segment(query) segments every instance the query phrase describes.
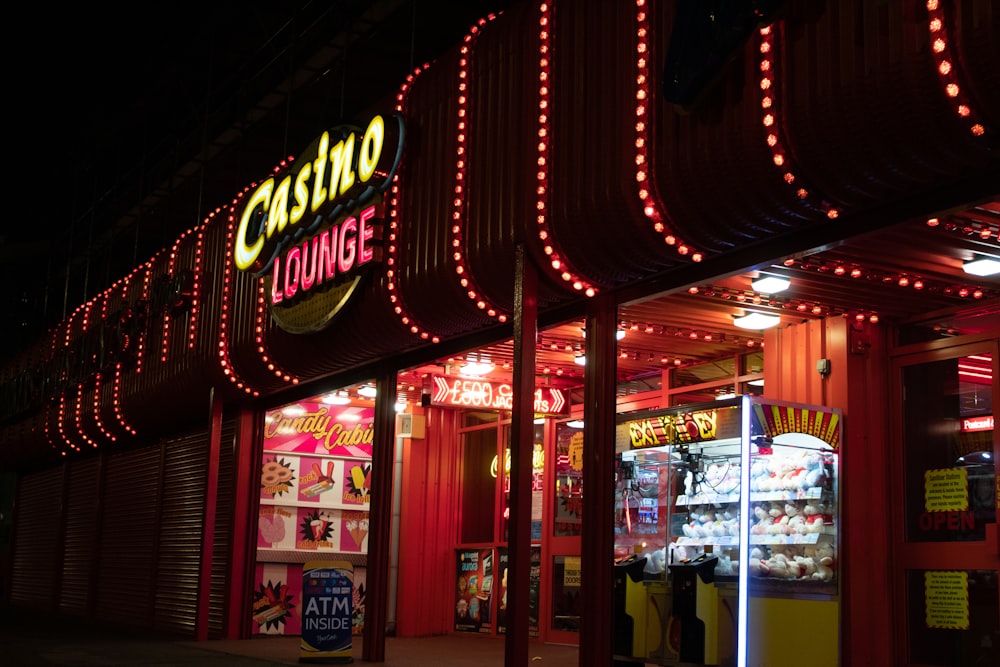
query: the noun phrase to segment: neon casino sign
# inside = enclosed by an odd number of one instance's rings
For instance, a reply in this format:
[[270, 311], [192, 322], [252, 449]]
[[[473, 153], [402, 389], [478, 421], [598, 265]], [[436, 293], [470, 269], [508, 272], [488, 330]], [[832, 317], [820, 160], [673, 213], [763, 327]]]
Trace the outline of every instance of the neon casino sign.
[[232, 249], [233, 264], [240, 270], [264, 278], [271, 315], [278, 325], [294, 334], [323, 329], [355, 292], [368, 266], [381, 261], [384, 210], [383, 195], [392, 182], [401, 160], [404, 131], [402, 117], [394, 116], [387, 120], [376, 114], [365, 128], [345, 125], [324, 132], [304, 150], [291, 169], [262, 181], [233, 213], [238, 225]]
[[[442, 406], [477, 408], [499, 410], [512, 410], [514, 392], [510, 383], [495, 383], [484, 380], [459, 379], [440, 376], [433, 376], [431, 404]], [[533, 409], [535, 413], [553, 415], [569, 414], [569, 403], [563, 390], [555, 387], [535, 387], [533, 401]]]

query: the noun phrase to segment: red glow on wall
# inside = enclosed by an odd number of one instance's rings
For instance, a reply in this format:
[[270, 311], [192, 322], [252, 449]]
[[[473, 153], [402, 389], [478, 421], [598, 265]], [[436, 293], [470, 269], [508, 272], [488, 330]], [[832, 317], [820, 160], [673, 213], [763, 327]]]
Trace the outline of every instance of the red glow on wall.
[[[394, 177], [389, 193], [389, 220], [388, 224], [389, 230], [386, 248], [386, 288], [395, 314], [411, 333], [418, 336], [423, 340], [428, 340], [435, 343], [440, 342], [440, 336], [432, 333], [418, 321], [407, 307], [399, 288], [399, 235], [401, 231], [399, 216], [402, 195], [399, 185], [399, 174]], [[430, 64], [426, 64], [422, 67], [418, 67], [407, 77], [396, 97], [396, 111], [405, 114], [408, 95], [417, 76], [428, 68]]]
[[549, 261], [549, 266], [559, 279], [569, 284], [573, 290], [591, 297], [597, 294], [598, 288], [588, 281], [567, 262], [560, 251], [548, 222], [548, 193], [550, 180], [549, 173], [549, 144], [551, 133], [551, 56], [552, 44], [551, 29], [552, 15], [551, 2], [542, 2], [539, 7], [538, 86], [538, 101], [536, 214], [537, 234], [543, 245], [543, 250]]
[[480, 19], [465, 38], [460, 48], [458, 80], [458, 110], [455, 173], [452, 208], [451, 243], [452, 250], [451, 257], [454, 263], [454, 270], [462, 290], [470, 300], [474, 302], [479, 310], [501, 322], [506, 322], [508, 315], [487, 299], [482, 289], [477, 286], [473, 271], [465, 259], [467, 246], [464, 241], [464, 229], [466, 217], [466, 206], [465, 185], [468, 175], [469, 100], [471, 95], [469, 89], [469, 65], [473, 46], [481, 28], [490, 20], [494, 19], [496, 15], [491, 15], [487, 18]]
[[675, 248], [678, 254], [689, 257], [695, 262], [703, 261], [703, 253], [694, 249], [678, 237], [672, 230], [674, 226], [657, 190], [655, 182], [651, 176], [650, 153], [649, 109], [650, 89], [649, 36], [649, 19], [646, 0], [636, 0], [636, 61], [635, 152], [636, 181], [638, 188], [638, 195], [643, 204], [643, 212], [653, 224], [654, 231], [662, 235], [666, 244]]

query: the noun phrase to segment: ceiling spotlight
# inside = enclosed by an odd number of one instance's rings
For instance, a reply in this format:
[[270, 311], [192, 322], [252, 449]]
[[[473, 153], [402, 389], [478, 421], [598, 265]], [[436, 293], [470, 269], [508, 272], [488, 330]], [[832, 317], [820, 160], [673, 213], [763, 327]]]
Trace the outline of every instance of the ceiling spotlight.
[[[616, 329], [616, 340], [620, 341], [626, 337], [626, 331], [624, 327], [620, 326]], [[586, 329], [583, 327], [581, 327], [581, 332], [582, 338], [586, 339]]]
[[577, 419], [566, 422], [566, 426], [570, 428], [580, 429], [584, 428], [584, 421], [581, 419]]
[[470, 355], [467, 359], [465, 364], [460, 367], [459, 371], [462, 375], [475, 376], [480, 376], [488, 374], [494, 370], [495, 366], [488, 358], [479, 357], [478, 359]]
[[394, 408], [396, 413], [402, 413], [406, 411], [407, 404], [405, 400], [400, 400], [395, 403]]
[[322, 399], [322, 403], [330, 405], [345, 405], [350, 403], [350, 399], [346, 391], [339, 391], [324, 395]]
[[1000, 260], [988, 258], [983, 258], [975, 260], [971, 260], [964, 263], [963, 268], [966, 273], [980, 277], [991, 276], [1000, 273]]
[[575, 355], [574, 360], [577, 365], [584, 366], [586, 365], [586, 359], [584, 353], [579, 353]]
[[741, 317], [735, 317], [734, 322], [735, 326], [745, 329], [756, 330], [762, 330], [770, 328], [780, 323], [780, 316], [756, 312], [750, 312]]
[[783, 277], [767, 275], [762, 275], [751, 282], [752, 289], [758, 293], [769, 294], [776, 294], [788, 288], [790, 284], [790, 280]]
[[364, 385], [359, 387], [357, 391], [358, 395], [367, 398], [375, 398], [377, 394], [377, 389], [372, 385]]

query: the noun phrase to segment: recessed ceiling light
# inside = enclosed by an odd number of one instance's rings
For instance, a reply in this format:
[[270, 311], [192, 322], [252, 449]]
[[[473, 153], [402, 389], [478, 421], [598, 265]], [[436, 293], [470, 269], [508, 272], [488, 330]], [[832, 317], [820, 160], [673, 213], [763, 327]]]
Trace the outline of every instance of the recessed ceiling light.
[[789, 279], [777, 276], [763, 275], [752, 281], [751, 285], [754, 291], [765, 294], [775, 294], [785, 290], [789, 287], [790, 283]]
[[980, 259], [968, 261], [964, 263], [963, 268], [965, 272], [971, 275], [982, 276], [991, 276], [1000, 273], [1000, 260], [988, 258], [982, 258]]
[[579, 353], [575, 355], [574, 360], [577, 365], [584, 366], [586, 365], [586, 359], [584, 353]]
[[333, 405], [344, 405], [350, 403], [350, 399], [346, 392], [338, 391], [339, 392], [330, 393], [323, 396], [322, 401], [324, 404]]
[[580, 429], [584, 428], [584, 421], [580, 419], [574, 419], [576, 420], [567, 421], [566, 426], [571, 428]]
[[756, 312], [750, 312], [741, 317], [735, 317], [734, 322], [736, 326], [744, 329], [757, 330], [761, 330], [773, 327], [780, 323], [780, 316]]
[[367, 398], [375, 398], [377, 394], [376, 386], [370, 385], [365, 385], [360, 387], [359, 387], [357, 391], [358, 395]]
[[495, 367], [488, 357], [477, 357], [471, 354], [465, 358], [465, 363], [457, 371], [463, 375], [472, 375], [477, 376], [492, 373]]

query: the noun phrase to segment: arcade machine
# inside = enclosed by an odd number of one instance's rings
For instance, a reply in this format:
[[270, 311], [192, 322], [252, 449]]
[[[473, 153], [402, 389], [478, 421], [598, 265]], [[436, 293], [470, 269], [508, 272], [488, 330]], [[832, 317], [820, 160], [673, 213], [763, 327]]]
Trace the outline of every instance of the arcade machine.
[[[620, 416], [616, 432], [617, 466], [615, 514], [615, 661], [621, 665], [731, 665], [766, 664], [778, 667], [808, 664], [837, 666], [839, 659], [838, 483], [842, 420], [839, 410], [743, 396], [725, 400]], [[789, 623], [810, 628], [799, 642], [788, 631]]]

